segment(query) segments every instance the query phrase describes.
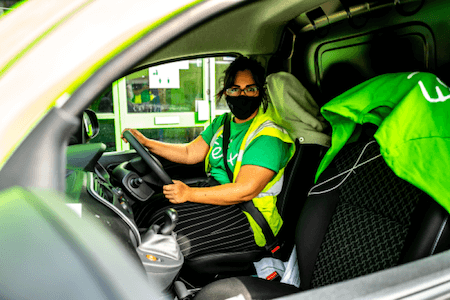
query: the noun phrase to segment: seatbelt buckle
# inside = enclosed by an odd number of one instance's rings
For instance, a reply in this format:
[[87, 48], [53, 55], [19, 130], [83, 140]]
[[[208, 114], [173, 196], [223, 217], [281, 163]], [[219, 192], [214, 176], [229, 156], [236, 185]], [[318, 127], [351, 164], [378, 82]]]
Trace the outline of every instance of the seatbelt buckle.
[[281, 281], [281, 277], [275, 270], [274, 272], [267, 276], [266, 279], [266, 280], [271, 281]]
[[276, 246], [272, 249], [270, 251], [273, 255], [279, 250], [282, 248], [278, 245]]
[[275, 258], [279, 259], [281, 256], [281, 249], [283, 245], [278, 243], [277, 239], [275, 242], [270, 245], [266, 245], [266, 249], [270, 252], [273, 258]]

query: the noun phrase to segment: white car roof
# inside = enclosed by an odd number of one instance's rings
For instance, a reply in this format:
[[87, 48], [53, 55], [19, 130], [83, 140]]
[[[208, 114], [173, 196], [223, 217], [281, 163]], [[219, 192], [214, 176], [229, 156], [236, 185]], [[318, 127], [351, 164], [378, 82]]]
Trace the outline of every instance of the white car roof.
[[49, 0], [34, 0], [22, 4], [18, 9], [7, 14], [0, 20], [0, 111], [7, 112], [2, 114], [0, 137], [2, 141], [0, 168], [13, 150], [34, 126], [57, 101], [64, 102], [85, 80], [119, 52], [161, 23], [199, 1], [184, 0], [166, 1], [126, 0], [73, 0], [69, 1]]

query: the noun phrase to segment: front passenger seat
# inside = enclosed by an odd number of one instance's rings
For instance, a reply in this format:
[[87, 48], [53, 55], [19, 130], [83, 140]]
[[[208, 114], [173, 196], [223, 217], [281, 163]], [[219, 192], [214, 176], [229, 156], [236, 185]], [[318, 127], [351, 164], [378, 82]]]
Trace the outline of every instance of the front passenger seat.
[[248, 277], [240, 277], [221, 280], [208, 285], [199, 292], [194, 299], [224, 299], [242, 294], [245, 299], [270, 299], [343, 281], [415, 260], [449, 249], [450, 231], [447, 223], [448, 213], [424, 192], [396, 176], [386, 164], [380, 154], [379, 147], [374, 138], [346, 145], [339, 153], [319, 179], [319, 183], [312, 188], [298, 220], [295, 237], [300, 275], [300, 289], [284, 284]]
[[[447, 221], [449, 214], [444, 207], [448, 207], [449, 181], [445, 169], [450, 163], [450, 142], [448, 138], [450, 130], [445, 121], [450, 115], [450, 102], [446, 101], [450, 95], [448, 87], [434, 75], [429, 73], [394, 73], [377, 76], [349, 90], [327, 103], [321, 110], [333, 127], [332, 146], [325, 156], [318, 170], [318, 184], [312, 188], [297, 223], [295, 239], [300, 277], [300, 290], [307, 290], [348, 280], [426, 257], [450, 248], [450, 229]], [[248, 293], [246, 299], [268, 299], [281, 296], [281, 292], [275, 291], [275, 286], [285, 294], [295, 292], [291, 287], [245, 278], [241, 280], [242, 294]], [[197, 295], [199, 300], [206, 294], [211, 295], [226, 282], [216, 282], [216, 287], [208, 286]], [[263, 285], [272, 286], [269, 290]]]

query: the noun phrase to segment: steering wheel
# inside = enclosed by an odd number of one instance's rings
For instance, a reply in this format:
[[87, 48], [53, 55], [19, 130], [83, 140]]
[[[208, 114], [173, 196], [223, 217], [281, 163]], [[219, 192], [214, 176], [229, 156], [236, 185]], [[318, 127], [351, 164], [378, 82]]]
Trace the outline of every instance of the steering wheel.
[[173, 182], [169, 175], [166, 173], [161, 164], [153, 155], [146, 150], [130, 131], [126, 131], [122, 134], [130, 144], [142, 158], [144, 161], [150, 168], [154, 172], [155, 172], [159, 179], [161, 179], [164, 185], [168, 184], [172, 184]]

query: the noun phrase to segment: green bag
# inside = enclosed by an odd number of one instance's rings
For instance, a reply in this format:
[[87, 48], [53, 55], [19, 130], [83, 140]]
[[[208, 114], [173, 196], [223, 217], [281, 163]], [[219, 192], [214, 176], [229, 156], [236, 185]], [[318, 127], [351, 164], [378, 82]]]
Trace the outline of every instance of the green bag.
[[343, 146], [357, 138], [359, 132], [355, 132], [356, 124], [373, 123], [379, 127], [374, 136], [380, 146], [380, 152], [388, 165], [396, 175], [423, 190], [450, 212], [450, 177], [446, 172], [450, 167], [450, 100], [450, 89], [434, 75], [427, 73], [397, 73], [378, 76], [359, 85], [338, 96], [322, 107], [321, 112], [325, 118], [332, 125], [332, 139], [331, 146], [321, 163], [316, 176], [316, 180]]

